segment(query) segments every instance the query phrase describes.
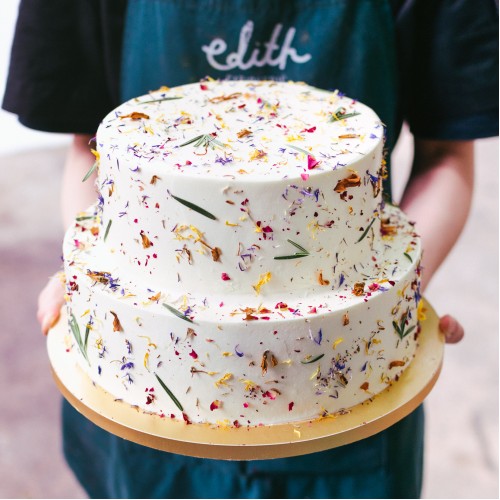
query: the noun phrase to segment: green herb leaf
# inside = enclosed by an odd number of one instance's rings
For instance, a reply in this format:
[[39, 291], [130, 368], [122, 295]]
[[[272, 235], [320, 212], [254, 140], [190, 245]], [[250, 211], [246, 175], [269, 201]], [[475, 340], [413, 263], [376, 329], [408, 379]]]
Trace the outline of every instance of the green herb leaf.
[[88, 172], [87, 173], [82, 180], [82, 182], [85, 182], [92, 174], [96, 169], [97, 167], [97, 160], [92, 166]]
[[182, 99], [184, 97], [178, 96], [173, 96], [171, 97], [166, 97], [154, 100], [150, 100], [146, 101], [138, 102], [138, 104], [147, 104], [161, 102], [165, 101]]
[[392, 323], [394, 328], [402, 340], [403, 336], [398, 324], [394, 321]]
[[82, 342], [80, 331], [77, 321], [73, 313], [71, 315], [70, 326], [78, 345], [81, 346], [83, 345]]
[[413, 332], [416, 327], [416, 325], [414, 325], [406, 330], [406, 322], [408, 314], [408, 312], [405, 312], [401, 318], [399, 326], [394, 320], [392, 323], [394, 328], [398, 334], [401, 339], [402, 339], [408, 335], [412, 332]]
[[274, 257], [274, 260], [287, 260], [300, 258], [309, 256], [309, 253], [296, 253], [292, 255], [282, 256], [280, 256]]
[[179, 147], [183, 147], [188, 145], [190, 144], [198, 141], [204, 137], [204, 134], [202, 134], [200, 135], [195, 137], [190, 140], [187, 141], [180, 145]]
[[356, 116], [360, 114], [359, 112], [346, 113], [346, 108], [342, 107], [340, 107], [331, 115], [330, 122], [332, 122], [350, 118]]
[[168, 395], [172, 400], [178, 409], [182, 412], [184, 411], [182, 406], [180, 403], [171, 391], [166, 385], [160, 377], [155, 373], [155, 376], [162, 387]]
[[372, 220], [361, 236], [357, 241], [356, 243], [358, 243], [363, 240], [366, 236], [369, 230], [373, 224], [375, 222], [376, 218], [373, 218]]
[[409, 328], [409, 329], [404, 332], [404, 337], [410, 334], [416, 327], [416, 325], [413, 325], [413, 326]]
[[173, 198], [180, 203], [197, 212], [213, 220], [217, 220], [217, 219], [214, 215], [200, 207], [194, 204], [193, 203], [178, 197], [171, 194], [172, 198]]
[[286, 240], [300, 251], [295, 253], [291, 255], [281, 256], [274, 257], [274, 260], [284, 260], [295, 259], [309, 256], [309, 252], [307, 250], [297, 243], [289, 239]]
[[90, 326], [91, 325], [87, 324], [85, 333], [84, 346], [85, 352], [87, 352], [88, 342], [89, 335], [90, 331]]
[[215, 146], [222, 148], [224, 148], [224, 144], [218, 140], [211, 134], [201, 134], [183, 143], [178, 147], [183, 147], [194, 143], [195, 148], [199, 147], [203, 147], [207, 149], [209, 146], [215, 149]]
[[296, 150], [307, 155], [311, 155], [311, 152], [308, 151], [299, 147], [289, 144], [285, 146]]
[[86, 220], [95, 219], [95, 216], [83, 216], [79, 217], [76, 217], [75, 221], [76, 220], [78, 222]]
[[307, 359], [301, 360], [301, 363], [304, 364], [308, 364], [313, 363], [316, 361], [317, 361], [323, 357], [324, 357], [324, 353], [321, 354], [316, 356], [311, 358], [312, 359]]
[[169, 310], [172, 313], [181, 319], [182, 319], [191, 323], [193, 323], [193, 321], [192, 320], [177, 309], [169, 305], [170, 304], [163, 303], [163, 306]]
[[103, 240], [104, 240], [105, 243], [107, 237], [112, 223], [112, 219], [111, 218], [108, 222], [105, 232]]
[[69, 323], [71, 330], [79, 348], [82, 354], [89, 364], [90, 364], [88, 357], [87, 351], [87, 347], [88, 333], [90, 331], [90, 327], [88, 325], [87, 327], [85, 343], [83, 343], [81, 335], [79, 326], [77, 322], [76, 318], [72, 312]]
[[405, 251], [404, 256], [408, 258], [411, 263], [413, 263], [413, 261], [411, 257], [408, 253], [406, 253]]
[[299, 250], [304, 253], [308, 254], [308, 251], [300, 245], [297, 243], [289, 239], [287, 239], [288, 242], [294, 246]]

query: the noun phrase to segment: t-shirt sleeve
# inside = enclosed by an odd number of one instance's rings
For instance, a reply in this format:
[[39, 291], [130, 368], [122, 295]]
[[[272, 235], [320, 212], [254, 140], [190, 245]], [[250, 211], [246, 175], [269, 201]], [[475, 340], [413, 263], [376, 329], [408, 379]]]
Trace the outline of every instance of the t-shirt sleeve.
[[49, 132], [94, 134], [103, 117], [118, 104], [120, 58], [124, 0], [21, 0], [12, 48], [8, 78], [2, 106], [5, 110], [17, 114], [21, 123], [28, 127]]
[[408, 122], [414, 135], [418, 138], [444, 140], [468, 140], [498, 135], [498, 9], [494, 0], [411, 0], [404, 3], [397, 17], [397, 29], [403, 118]]

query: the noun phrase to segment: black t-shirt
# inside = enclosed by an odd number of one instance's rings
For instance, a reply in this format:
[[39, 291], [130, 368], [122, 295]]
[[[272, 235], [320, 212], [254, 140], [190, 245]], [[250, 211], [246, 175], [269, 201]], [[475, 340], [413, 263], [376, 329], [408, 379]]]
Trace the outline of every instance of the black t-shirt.
[[[120, 76], [123, 70], [134, 71], [121, 65], [127, 0], [23, 0], [19, 12], [3, 108], [18, 115], [21, 123], [30, 128], [53, 132], [93, 134], [104, 115], [121, 103], [120, 90]], [[391, 0], [396, 32], [395, 36], [399, 79], [399, 95], [395, 95], [401, 120], [406, 120], [417, 138], [464, 140], [498, 135], [498, 10], [494, 0]], [[375, 23], [366, 29], [378, 29]]]

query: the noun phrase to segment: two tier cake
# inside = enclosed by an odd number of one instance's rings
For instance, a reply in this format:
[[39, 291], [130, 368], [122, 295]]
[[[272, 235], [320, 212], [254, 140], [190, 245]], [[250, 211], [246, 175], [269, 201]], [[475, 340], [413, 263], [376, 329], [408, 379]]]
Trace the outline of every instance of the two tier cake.
[[236, 426], [252, 426], [318, 419], [343, 411], [376, 395], [392, 383], [411, 362], [417, 346], [418, 327], [420, 242], [414, 228], [399, 209], [382, 201], [384, 126], [371, 109], [336, 92], [327, 92], [299, 83], [208, 81], [150, 93], [121, 105], [104, 119], [96, 135], [99, 201], [77, 220], [66, 236], [64, 246], [69, 321], [74, 359], [93, 381], [117, 399], [146, 411], [189, 422]]

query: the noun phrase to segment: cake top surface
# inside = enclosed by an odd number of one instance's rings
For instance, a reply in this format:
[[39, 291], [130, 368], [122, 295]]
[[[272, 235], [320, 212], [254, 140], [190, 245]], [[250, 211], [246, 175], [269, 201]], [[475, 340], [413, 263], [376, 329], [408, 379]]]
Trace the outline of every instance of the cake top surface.
[[146, 95], [128, 101], [106, 116], [99, 129], [97, 139], [102, 154], [116, 155], [141, 168], [147, 168], [148, 164], [164, 163], [171, 173], [180, 175], [230, 177], [235, 180], [243, 178], [247, 182], [288, 178], [303, 178], [323, 172], [351, 166], [375, 149], [384, 136], [384, 128], [379, 118], [370, 108], [339, 93], [320, 90], [302, 83], [239, 81], [208, 81], [169, 89], [165, 87]]

